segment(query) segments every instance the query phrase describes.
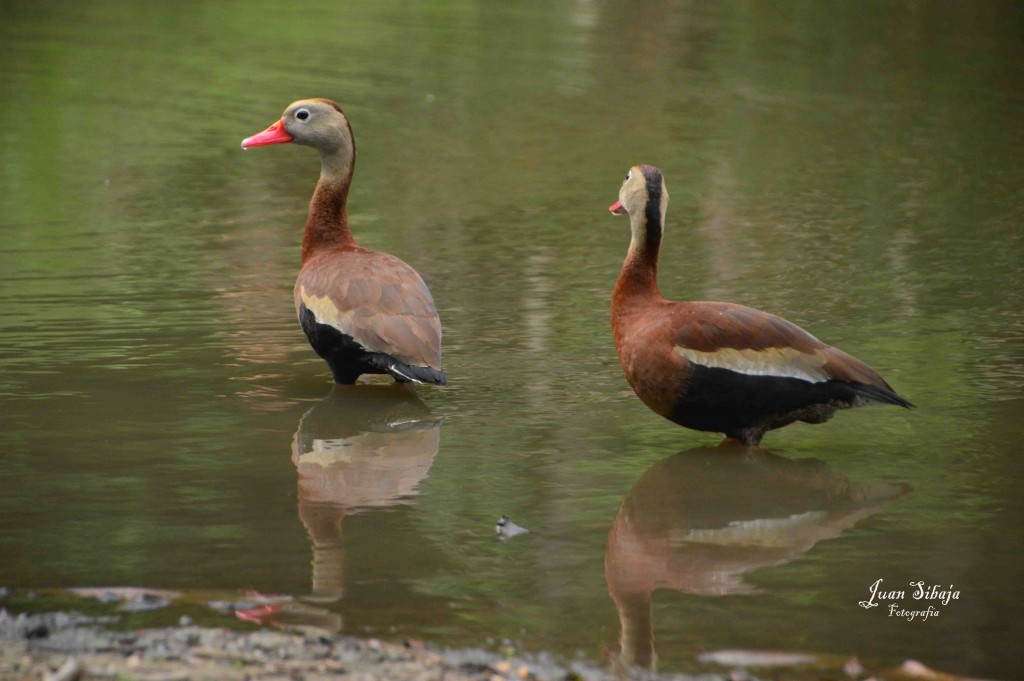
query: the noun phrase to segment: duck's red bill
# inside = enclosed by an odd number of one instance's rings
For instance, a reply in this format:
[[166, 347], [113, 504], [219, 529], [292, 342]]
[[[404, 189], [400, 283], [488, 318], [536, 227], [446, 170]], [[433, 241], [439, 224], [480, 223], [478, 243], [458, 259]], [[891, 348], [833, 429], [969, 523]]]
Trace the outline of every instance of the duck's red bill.
[[610, 211], [614, 214], [624, 214], [627, 212], [623, 205], [621, 201], [618, 201], [609, 207], [609, 212]]
[[247, 138], [242, 141], [242, 148], [292, 142], [294, 138], [286, 132], [284, 128], [284, 119], [279, 120], [262, 132]]

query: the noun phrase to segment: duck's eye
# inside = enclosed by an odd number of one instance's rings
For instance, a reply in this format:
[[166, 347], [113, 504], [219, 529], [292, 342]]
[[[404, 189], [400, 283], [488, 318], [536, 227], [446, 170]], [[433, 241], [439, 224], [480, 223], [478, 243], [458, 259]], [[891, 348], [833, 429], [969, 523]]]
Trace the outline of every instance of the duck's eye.
[[295, 113], [295, 117], [299, 120], [307, 120], [310, 116], [310, 112], [305, 109], [300, 109]]
[[625, 179], [628, 181], [630, 178], [631, 180], [631, 171], [628, 171]]

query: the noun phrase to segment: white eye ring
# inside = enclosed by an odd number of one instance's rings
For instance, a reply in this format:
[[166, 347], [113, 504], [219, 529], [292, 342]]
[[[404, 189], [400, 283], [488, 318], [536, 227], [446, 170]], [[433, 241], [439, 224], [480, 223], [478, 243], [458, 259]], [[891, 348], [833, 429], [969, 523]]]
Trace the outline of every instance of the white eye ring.
[[302, 121], [306, 120], [311, 116], [310, 112], [306, 109], [299, 109], [295, 114], [295, 118]]

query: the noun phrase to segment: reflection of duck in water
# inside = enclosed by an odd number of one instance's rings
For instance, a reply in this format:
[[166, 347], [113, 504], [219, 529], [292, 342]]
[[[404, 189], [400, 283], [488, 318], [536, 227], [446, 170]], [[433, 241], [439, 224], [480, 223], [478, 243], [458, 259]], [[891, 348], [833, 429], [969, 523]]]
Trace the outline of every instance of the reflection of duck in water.
[[[312, 594], [302, 600], [323, 604], [339, 601], [344, 596], [344, 570], [345, 548], [340, 527], [345, 516], [362, 509], [396, 505], [417, 494], [417, 486], [427, 475], [439, 448], [441, 420], [433, 416], [413, 391], [403, 385], [384, 385], [336, 386], [329, 395], [302, 416], [292, 442], [292, 460], [298, 472], [298, 514], [309, 535], [313, 550], [312, 573]], [[341, 629], [340, 616], [324, 609], [293, 603], [267, 612], [260, 620], [284, 625], [284, 620], [307, 622], [324, 618], [318, 625], [334, 630]]]
[[439, 449], [441, 420], [433, 417], [414, 392], [401, 386], [366, 385], [356, 388], [339, 387], [303, 416], [293, 439], [292, 458], [298, 473], [298, 506], [300, 518], [309, 533], [313, 548], [313, 598], [329, 601], [340, 599], [344, 592], [343, 569], [344, 549], [340, 525], [345, 515], [363, 508], [395, 505], [416, 494], [416, 487], [426, 476]]
[[763, 451], [751, 457], [743, 448], [696, 448], [657, 462], [641, 476], [622, 503], [610, 530], [605, 559], [606, 582], [620, 616], [621, 665], [653, 668], [655, 660], [651, 614], [651, 593], [660, 588], [701, 595], [727, 595], [755, 593], [757, 589], [744, 581], [743, 574], [759, 568], [783, 564], [799, 558], [821, 540], [834, 538], [875, 512], [881, 504], [903, 494], [907, 487], [882, 483], [864, 484], [853, 482], [816, 460], [791, 460]]

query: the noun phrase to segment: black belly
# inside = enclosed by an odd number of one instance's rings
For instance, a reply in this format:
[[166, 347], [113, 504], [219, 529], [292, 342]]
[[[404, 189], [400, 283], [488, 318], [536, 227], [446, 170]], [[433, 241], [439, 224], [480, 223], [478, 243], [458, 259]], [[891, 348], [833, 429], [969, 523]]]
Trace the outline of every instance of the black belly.
[[317, 323], [313, 313], [301, 304], [299, 312], [300, 324], [313, 350], [328, 363], [336, 382], [342, 384], [353, 384], [359, 375], [370, 373], [380, 374], [386, 372], [379, 364], [372, 361], [374, 353], [370, 353], [350, 336], [329, 325]]
[[352, 337], [329, 325], [317, 323], [314, 313], [301, 304], [299, 310], [299, 318], [301, 326], [311, 346], [317, 354], [325, 360], [331, 369], [335, 382], [341, 384], [354, 384], [361, 374], [390, 374], [399, 382], [407, 382], [414, 381], [444, 385], [447, 381], [444, 372], [430, 368], [408, 365], [385, 353], [369, 351]]
[[797, 420], [820, 422], [828, 419], [836, 409], [852, 406], [857, 395], [850, 385], [840, 381], [810, 382], [798, 378], [744, 374], [726, 369], [693, 365], [693, 371], [686, 381], [669, 418], [680, 425], [697, 430], [720, 432], [736, 438], [740, 432], [753, 429], [763, 431], [780, 427]]

